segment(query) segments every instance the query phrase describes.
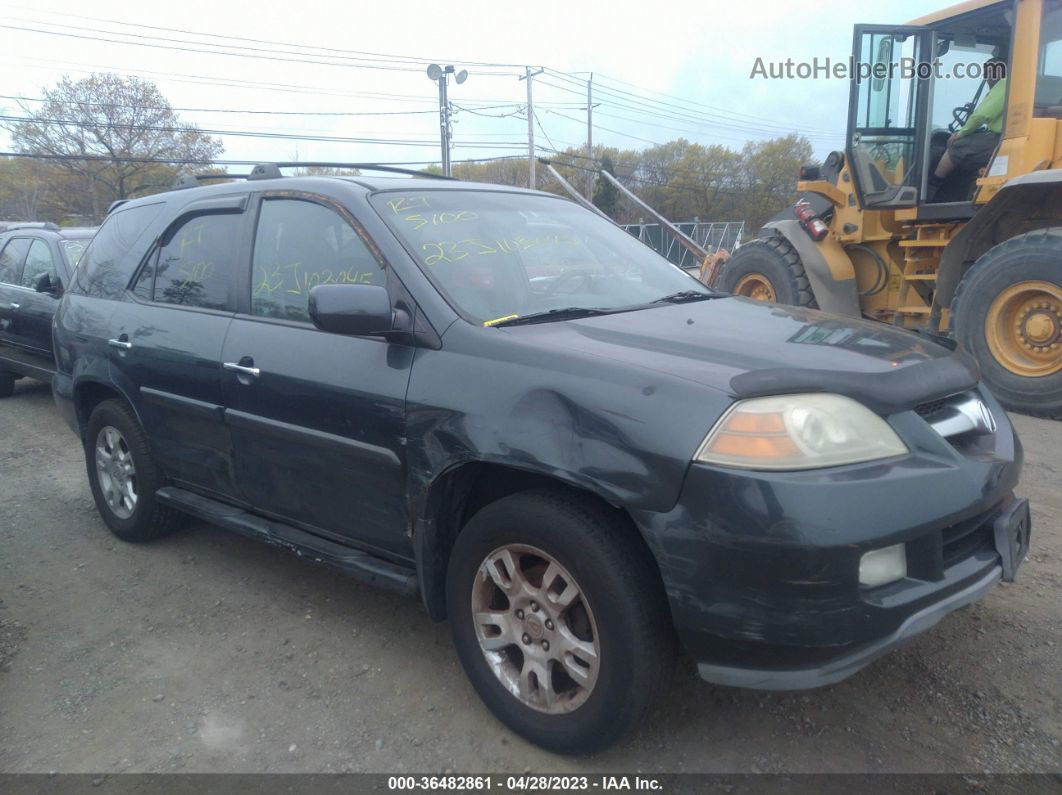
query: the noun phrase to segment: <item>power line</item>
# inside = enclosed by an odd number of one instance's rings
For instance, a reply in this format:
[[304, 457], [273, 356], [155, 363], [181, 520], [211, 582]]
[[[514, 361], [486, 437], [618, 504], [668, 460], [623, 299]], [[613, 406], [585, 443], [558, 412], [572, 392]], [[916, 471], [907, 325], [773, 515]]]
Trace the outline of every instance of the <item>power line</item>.
[[[183, 112], [221, 113], [244, 114], [345, 117], [346, 116], [380, 116], [426, 114], [433, 114], [437, 111], [431, 110], [361, 112], [299, 111], [291, 111], [256, 109], [252, 110], [244, 109], [157, 107], [114, 103], [92, 102], [78, 100], [78, 104], [96, 107]], [[37, 98], [18, 95], [0, 95], [0, 99], [10, 99], [21, 101], [39, 103], [46, 103], [53, 100], [46, 98]], [[488, 106], [488, 108], [506, 107], [504, 105]]]
[[[179, 133], [194, 131], [205, 134], [257, 138], [385, 145], [437, 146], [437, 141], [406, 139], [372, 138], [317, 135], [305, 135], [289, 133], [200, 128], [192, 126], [160, 126], [125, 124], [106, 122], [93, 122], [64, 119], [42, 119], [5, 115], [0, 115], [0, 122], [20, 123], [29, 122], [36, 124], [51, 126], [71, 126], [81, 128], [95, 128], [141, 130], [156, 132]], [[462, 142], [454, 145], [466, 148], [477, 146], [489, 146], [499, 148], [518, 148], [525, 145], [517, 140], [504, 142]]]
[[[637, 100], [629, 100], [609, 94], [607, 87], [603, 90], [608, 101], [604, 103], [617, 108], [651, 116], [655, 118], [665, 118], [678, 121], [731, 130], [772, 135], [782, 135], [796, 132], [810, 138], [825, 138], [835, 139], [839, 137], [836, 133], [820, 133], [809, 130], [805, 131], [795, 126], [790, 127], [774, 122], [755, 123], [724, 119], [716, 120], [694, 111], [683, 111], [684, 115]], [[543, 81], [544, 84], [561, 91], [581, 96], [582, 92], [571, 88]]]
[[[67, 13], [60, 14], [40, 9], [32, 9], [0, 2], [0, 6], [33, 13], [43, 13], [56, 16], [131, 27], [234, 41], [241, 41], [258, 44], [267, 44], [305, 50], [334, 53], [351, 56], [365, 56], [382, 60], [425, 63], [438, 61], [455, 62], [468, 66], [524, 68], [522, 64], [478, 62], [452, 58], [422, 58], [393, 54], [376, 53], [356, 50], [325, 47], [317, 45], [305, 45], [279, 41], [197, 31], [144, 24], [105, 18], [100, 18]], [[44, 22], [39, 24], [58, 24], [65, 27], [74, 27], [55, 23]]]
[[[0, 29], [5, 29], [84, 40], [99, 41], [115, 44], [144, 47], [155, 49], [167, 49], [175, 51], [265, 60], [289, 63], [298, 63], [355, 68], [364, 68], [388, 71], [416, 72], [421, 71], [419, 67], [337, 62], [306, 58], [286, 58], [273, 55], [205, 49], [201, 47], [157, 43], [161, 41], [179, 42], [191, 45], [202, 43], [161, 37], [137, 36], [142, 39], [156, 39], [157, 41], [138, 41], [112, 38], [65, 31], [49, 30], [21, 25], [0, 24]], [[514, 73], [476, 71], [477, 76], [510, 76]], [[99, 31], [113, 35], [128, 36], [137, 35]], [[79, 30], [97, 32], [92, 29], [78, 28], [74, 26], [64, 26]]]
[[[0, 157], [20, 158], [46, 160], [72, 161], [123, 162], [172, 165], [224, 165], [251, 166], [270, 161], [224, 159], [218, 160], [196, 159], [176, 159], [133, 157], [120, 157], [105, 155], [80, 155], [48, 154], [17, 152], [0, 152]], [[525, 155], [506, 155], [502, 156], [479, 158], [467, 158], [454, 161], [454, 163], [477, 163], [517, 159], [521, 161], [525, 159]], [[376, 163], [374, 165], [400, 166], [405, 165], [437, 165], [438, 161], [391, 161]]]
[[[633, 102], [654, 108], [659, 112], [661, 108], [697, 116], [718, 117], [718, 114], [727, 114], [718, 118], [722, 121], [736, 122], [744, 125], [771, 126], [781, 126], [776, 119], [739, 113], [725, 109], [701, 105], [712, 110], [710, 114], [677, 104], [654, 99], [620, 89], [604, 86], [602, 90], [618, 99], [629, 98], [623, 101]], [[574, 79], [561, 72], [552, 69], [548, 70], [560, 79], [573, 85], [581, 86], [585, 81]], [[810, 132], [825, 133], [829, 134], [834, 131], [823, 128], [805, 128]], [[684, 103], [700, 105], [700, 103], [684, 100], [680, 100]], [[735, 117], [747, 117], [745, 118], [728, 118], [728, 116]]]

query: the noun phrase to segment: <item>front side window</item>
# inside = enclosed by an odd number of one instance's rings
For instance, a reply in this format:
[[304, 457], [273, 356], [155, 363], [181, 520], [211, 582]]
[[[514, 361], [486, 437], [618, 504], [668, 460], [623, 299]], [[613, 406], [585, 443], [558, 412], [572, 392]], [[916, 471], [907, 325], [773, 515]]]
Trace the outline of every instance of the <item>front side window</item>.
[[385, 275], [379, 263], [355, 230], [338, 212], [324, 205], [305, 200], [266, 198], [262, 202], [254, 244], [251, 290], [251, 313], [260, 316], [309, 322], [308, 299], [312, 287], [325, 284], [364, 284], [386, 286]]
[[21, 269], [22, 263], [30, 243], [29, 239], [23, 238], [15, 238], [8, 241], [0, 253], [0, 283], [16, 285], [20, 283]]
[[682, 291], [708, 292], [698, 281], [616, 226], [569, 201], [551, 197], [495, 191], [439, 190], [414, 192], [382, 192], [371, 198], [376, 208], [419, 263], [423, 271], [456, 308], [477, 322], [560, 309], [614, 310], [639, 306]]
[[166, 236], [154, 262], [154, 282], [152, 295], [154, 302], [219, 310], [232, 310], [232, 302], [230, 297], [232, 277], [236, 265], [239, 231], [243, 216], [233, 213], [192, 216]]
[[35, 288], [41, 276], [47, 275], [54, 286], [58, 281], [55, 266], [50, 249], [44, 241], [35, 238], [30, 247], [25, 262], [21, 282], [23, 287]]

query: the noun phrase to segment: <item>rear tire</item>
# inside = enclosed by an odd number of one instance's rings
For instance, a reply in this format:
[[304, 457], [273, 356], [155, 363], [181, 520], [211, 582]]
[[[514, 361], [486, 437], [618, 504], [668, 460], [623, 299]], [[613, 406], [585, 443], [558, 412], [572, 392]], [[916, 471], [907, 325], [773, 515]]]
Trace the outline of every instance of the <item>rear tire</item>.
[[994, 247], [980, 257], [962, 278], [952, 303], [953, 328], [959, 344], [978, 359], [985, 380], [992, 392], [1007, 409], [1043, 417], [1062, 418], [1062, 228], [1051, 228], [1019, 235]]
[[16, 377], [12, 374], [0, 371], [0, 398], [10, 397], [14, 391]]
[[813, 308], [817, 306], [810, 284], [798, 253], [789, 241], [780, 234], [756, 239], [740, 246], [724, 267], [717, 283], [719, 289], [759, 300], [783, 304]]
[[160, 537], [176, 528], [181, 518], [179, 513], [158, 503], [155, 492], [162, 484], [161, 476], [153, 460], [146, 435], [135, 416], [125, 403], [115, 400], [108, 400], [100, 403], [92, 412], [87, 425], [84, 446], [89, 482], [98, 511], [112, 533], [124, 541], [143, 542]]
[[[459, 534], [450, 558], [447, 576], [447, 607], [454, 644], [468, 678], [489, 709], [513, 731], [540, 746], [558, 753], [589, 753], [606, 748], [636, 726], [665, 695], [675, 663], [675, 639], [665, 595], [651, 556], [627, 525], [602, 506], [576, 495], [537, 489], [503, 498], [480, 510]], [[509, 576], [507, 592], [497, 583]], [[495, 601], [483, 602], [484, 593]]]

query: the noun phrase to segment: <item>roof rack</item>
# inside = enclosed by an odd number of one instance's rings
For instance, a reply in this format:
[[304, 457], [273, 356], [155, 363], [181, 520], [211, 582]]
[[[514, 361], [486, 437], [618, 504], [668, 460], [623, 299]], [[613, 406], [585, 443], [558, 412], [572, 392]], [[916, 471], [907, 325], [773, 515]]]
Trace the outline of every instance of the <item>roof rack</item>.
[[454, 180], [454, 178], [428, 172], [394, 166], [370, 163], [355, 163], [316, 161], [295, 161], [291, 162], [279, 162], [261, 163], [255, 166], [247, 177], [248, 180], [272, 179], [281, 177], [280, 168], [303, 168], [307, 167], [352, 169], [393, 173], [429, 178], [447, 180]]
[[8, 231], [24, 229], [42, 229], [52, 231], [57, 231], [61, 228], [54, 222], [17, 222], [13, 223], [5, 224], [2, 231]]
[[203, 181], [234, 179], [247, 179], [250, 175], [240, 174], [220, 173], [222, 174], [203, 174], [199, 175], [185, 174], [179, 175], [172, 186], [170, 190], [178, 190], [197, 187]]

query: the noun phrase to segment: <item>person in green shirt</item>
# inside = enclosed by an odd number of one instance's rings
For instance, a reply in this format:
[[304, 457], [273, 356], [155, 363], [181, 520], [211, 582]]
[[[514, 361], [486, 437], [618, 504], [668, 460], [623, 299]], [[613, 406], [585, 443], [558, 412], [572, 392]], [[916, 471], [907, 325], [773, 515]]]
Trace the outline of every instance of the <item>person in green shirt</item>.
[[948, 139], [948, 145], [934, 172], [935, 182], [938, 188], [945, 178], [957, 170], [967, 173], [975, 173], [987, 165], [998, 144], [1002, 131], [1006, 97], [1006, 77], [1000, 77], [1006, 66], [1002, 59], [991, 59], [985, 63], [984, 69], [989, 92], [969, 116], [965, 124]]

